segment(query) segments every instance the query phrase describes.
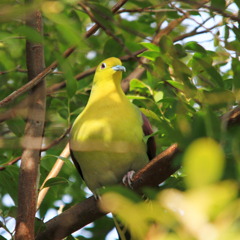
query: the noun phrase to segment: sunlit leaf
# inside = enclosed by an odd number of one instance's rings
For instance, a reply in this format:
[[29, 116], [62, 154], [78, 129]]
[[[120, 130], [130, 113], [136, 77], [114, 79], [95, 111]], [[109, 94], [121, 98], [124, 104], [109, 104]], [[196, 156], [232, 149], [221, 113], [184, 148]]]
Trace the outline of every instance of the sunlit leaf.
[[156, 45], [152, 43], [144, 42], [139, 43], [144, 47], [148, 49], [149, 50], [157, 52], [159, 51], [159, 47]]
[[157, 114], [152, 111], [148, 109], [142, 108], [140, 108], [141, 112], [149, 118], [156, 119], [154, 120], [159, 120], [159, 118]]
[[140, 57], [144, 57], [152, 61], [154, 61], [158, 56], [159, 58], [160, 54], [158, 51], [146, 51], [138, 55]]
[[188, 148], [184, 156], [184, 167], [186, 174], [186, 182], [189, 187], [198, 187], [215, 182], [221, 177], [224, 166], [224, 161], [225, 157], [223, 151], [221, 147], [217, 142], [210, 138], [201, 138], [194, 141]]
[[206, 51], [201, 45], [194, 41], [192, 41], [185, 44], [185, 49], [197, 52], [206, 53]]
[[174, 87], [178, 89], [183, 91], [184, 89], [184, 85], [182, 83], [175, 81], [171, 80], [167, 80], [168, 83]]
[[44, 184], [43, 188], [55, 186], [55, 185], [68, 184], [69, 182], [68, 180], [62, 177], [56, 177], [48, 179], [46, 183]]

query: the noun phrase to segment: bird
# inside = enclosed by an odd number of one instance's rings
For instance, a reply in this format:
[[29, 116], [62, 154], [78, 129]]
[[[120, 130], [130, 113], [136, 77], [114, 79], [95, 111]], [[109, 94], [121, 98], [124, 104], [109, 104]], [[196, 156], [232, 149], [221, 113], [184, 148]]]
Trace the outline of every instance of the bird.
[[144, 136], [153, 134], [151, 125], [146, 116], [133, 104], [128, 99], [121, 88], [122, 72], [126, 70], [119, 58], [111, 57], [101, 62], [96, 69], [90, 96], [86, 106], [73, 123], [70, 135], [70, 150], [72, 159], [81, 176], [90, 190], [97, 195], [97, 190], [103, 187], [119, 183], [128, 172], [133, 171], [137, 171], [144, 167], [155, 155], [156, 151], [156, 146], [154, 137], [149, 138], [147, 144], [144, 141]]
[[155, 156], [156, 150], [156, 144], [153, 136], [149, 137], [147, 143], [144, 140], [144, 136], [151, 135], [153, 131], [150, 123], [146, 116], [142, 113], [138, 107], [131, 103], [121, 88], [122, 74], [126, 70], [119, 58], [112, 57], [102, 61], [97, 67], [94, 75], [92, 87], [89, 99], [84, 109], [75, 120], [72, 126], [70, 134], [70, 151], [72, 159], [78, 171], [88, 187], [96, 197], [99, 195], [99, 189], [121, 183], [127, 176], [127, 182], [131, 181], [133, 173], [141, 169]]

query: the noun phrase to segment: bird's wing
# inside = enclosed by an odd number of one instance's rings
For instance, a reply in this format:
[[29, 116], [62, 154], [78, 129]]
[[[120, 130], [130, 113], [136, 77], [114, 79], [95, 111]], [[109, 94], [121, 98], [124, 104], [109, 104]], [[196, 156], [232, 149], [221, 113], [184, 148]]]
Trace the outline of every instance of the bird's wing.
[[84, 179], [81, 168], [78, 162], [74, 156], [73, 152], [70, 148], [70, 154], [73, 162], [79, 173], [83, 180], [84, 180]]
[[[152, 160], [156, 155], [156, 144], [154, 136], [152, 136], [148, 138], [147, 143], [147, 154], [149, 158], [149, 160]], [[153, 130], [149, 121], [147, 117], [142, 113], [141, 113], [143, 121], [143, 127], [142, 125], [143, 131], [145, 136], [150, 135], [153, 133]]]

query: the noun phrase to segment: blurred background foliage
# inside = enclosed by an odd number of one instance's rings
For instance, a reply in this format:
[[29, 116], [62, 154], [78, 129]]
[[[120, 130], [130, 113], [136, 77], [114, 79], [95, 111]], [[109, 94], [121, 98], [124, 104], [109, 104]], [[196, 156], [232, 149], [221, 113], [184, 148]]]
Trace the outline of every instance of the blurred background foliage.
[[[238, 125], [229, 127], [222, 120], [221, 116], [237, 106], [240, 99], [240, 64], [239, 60], [240, 46], [239, 14], [240, 1], [223, 0], [181, 1], [161, 0], [129, 1], [113, 16], [111, 9], [117, 1], [87, 1], [71, 0], [49, 1], [37, 0], [33, 5], [21, 0], [1, 0], [0, 5], [0, 101], [27, 83], [25, 48], [26, 39], [44, 45], [46, 67], [56, 60], [60, 63], [55, 70], [46, 77], [47, 91], [47, 106], [44, 142], [46, 149], [42, 152], [40, 184], [43, 182], [68, 140], [67, 132], [73, 121], [85, 106], [89, 96], [94, 69], [103, 59], [113, 56], [122, 58], [126, 70], [125, 78], [138, 67], [146, 68], [141, 76], [134, 75], [129, 87], [128, 95], [130, 100], [139, 107], [150, 120], [156, 133], [157, 152], [160, 153], [176, 141], [184, 153], [180, 156], [183, 167], [166, 181], [157, 189], [145, 189], [146, 194], [151, 201], [144, 202], [126, 191], [123, 197], [116, 188], [115, 193], [106, 193], [103, 198], [103, 207], [114, 212], [130, 226], [130, 230], [141, 240], [145, 235], [150, 239], [235, 239], [239, 236], [240, 212], [239, 205], [240, 153], [240, 129]], [[27, 92], [0, 109], [0, 166], [0, 213], [1, 219], [0, 239], [12, 239], [16, 214], [19, 161], [22, 151], [21, 144], [26, 120]], [[45, 221], [90, 195], [70, 160], [64, 159], [65, 163], [58, 178], [48, 183], [51, 188], [36, 215], [40, 222]], [[109, 233], [113, 228], [113, 221], [107, 215], [66, 239], [113, 239]], [[36, 32], [24, 25], [24, 17], [36, 9], [41, 9], [43, 16], [44, 34], [43, 38]], [[84, 34], [94, 25], [90, 14], [103, 27], [87, 39]], [[63, 51], [75, 45], [77, 49], [66, 59], [62, 57]]]

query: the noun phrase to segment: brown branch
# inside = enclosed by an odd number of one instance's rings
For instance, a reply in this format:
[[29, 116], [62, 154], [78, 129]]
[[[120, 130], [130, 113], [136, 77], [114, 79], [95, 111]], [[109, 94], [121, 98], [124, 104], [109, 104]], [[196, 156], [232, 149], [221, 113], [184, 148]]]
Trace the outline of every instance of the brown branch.
[[[118, 14], [123, 13], [138, 13], [147, 12], [154, 13], [171, 12], [175, 12], [179, 10], [173, 9], [153, 9], [152, 7], [148, 7], [148, 8], [129, 9], [124, 9], [120, 10], [117, 12]], [[209, 14], [209, 11], [207, 10], [191, 9], [182, 9], [186, 12], [208, 12]]]
[[[126, 53], [130, 55], [137, 60], [133, 54], [132, 56], [132, 52], [128, 49], [124, 43], [121, 38], [117, 37], [108, 27], [104, 26], [101, 22], [96, 19], [93, 12], [92, 12], [90, 7], [84, 3], [80, 2], [78, 3], [82, 8], [86, 13], [87, 13], [91, 20], [97, 24], [97, 25], [103, 29], [105, 33], [117, 42], [123, 49]], [[110, 22], [110, 19], [109, 20]]]
[[226, 127], [228, 128], [236, 125], [240, 125], [240, 106], [235, 107], [234, 109], [227, 113], [222, 116], [221, 119]]
[[180, 35], [176, 37], [175, 37], [173, 41], [175, 42], [181, 40], [182, 40], [189, 37], [198, 35], [206, 33], [217, 27], [222, 25], [222, 23], [220, 22], [211, 27], [205, 30], [199, 31], [200, 32], [196, 31], [203, 25], [203, 23], [199, 26], [194, 29], [190, 32]]
[[[52, 219], [46, 223], [46, 229], [42, 232], [37, 235], [36, 240], [58, 240], [68, 236], [68, 235], [100, 217], [106, 215], [99, 208], [96, 200], [92, 196], [82, 202], [75, 205], [58, 216]], [[173, 166], [174, 159], [179, 151], [178, 146], [175, 144], [156, 157], [145, 167], [141, 170], [134, 176], [133, 183], [133, 189], [138, 190], [142, 187], [147, 185], [152, 186], [158, 186], [161, 182], [165, 180], [179, 168], [179, 165]]]
[[[121, 0], [117, 2], [112, 8], [112, 13], [116, 13], [128, 0]], [[97, 31], [100, 27], [100, 24], [99, 26], [96, 22], [93, 27], [92, 27], [86, 32], [85, 37], [87, 38], [89, 37]], [[81, 2], [80, 3], [81, 5]]]
[[[56, 145], [61, 142], [70, 131], [71, 127], [69, 127], [61, 136], [54, 140], [49, 144], [45, 147], [42, 147], [40, 150], [41, 152], [46, 151]], [[6, 167], [14, 164], [20, 160], [21, 158], [21, 156], [19, 156], [10, 161], [5, 164], [2, 165], [2, 167], [0, 167], [0, 171], [4, 170]]]
[[[42, 143], [42, 137], [44, 129], [46, 97], [45, 90], [45, 81], [43, 80], [33, 87], [29, 97], [32, 101], [29, 101], [28, 118], [25, 129], [25, 145], [26, 147], [23, 152], [21, 159], [22, 159], [21, 163], [19, 179], [18, 198], [18, 208], [16, 222], [16, 229], [15, 240], [30, 240], [34, 239], [34, 224], [36, 209], [36, 204], [38, 184], [40, 160], [40, 150]], [[29, 81], [43, 71], [44, 67], [44, 52], [43, 45], [39, 43], [34, 43], [27, 41], [26, 44], [26, 56]], [[40, 11], [34, 11], [26, 18], [26, 25], [39, 32], [42, 37], [43, 35], [42, 17]], [[35, 148], [31, 148], [33, 144]], [[29, 1], [33, 3], [33, 0]]]
[[[60, 89], [64, 88], [66, 86], [66, 82], [65, 81], [61, 81], [63, 82], [56, 83], [49, 87], [48, 86], [47, 93], [47, 94], [51, 94], [55, 92]], [[94, 73], [96, 68], [97, 67], [93, 67], [93, 68], [88, 69], [85, 71], [76, 75], [74, 78], [77, 80], [83, 79], [83, 78], [88, 76]]]
[[4, 170], [6, 167], [14, 164], [20, 160], [21, 158], [21, 156], [19, 156], [10, 161], [5, 164], [3, 164], [3, 167], [0, 167], [0, 171]]
[[[0, 102], [0, 107], [2, 107], [9, 103], [15, 99], [19, 96], [23, 94], [31, 89], [39, 83], [44, 77], [50, 73], [58, 66], [58, 62], [55, 61], [48, 67], [43, 70], [29, 81], [29, 82], [18, 89], [2, 100]], [[75, 47], [73, 47], [66, 50], [63, 55], [64, 58], [68, 57], [75, 49]]]
[[20, 66], [18, 66], [10, 70], [5, 71], [1, 71], [0, 74], [1, 75], [7, 74], [12, 72], [16, 72], [27, 73], [27, 70], [25, 69], [21, 69]]
[[198, 7], [205, 8], [211, 11], [216, 12], [223, 16], [223, 17], [230, 18], [230, 19], [235, 21], [240, 22], [240, 18], [237, 16], [237, 12], [236, 15], [236, 16], [232, 14], [230, 14], [221, 9], [217, 8], [213, 6], [205, 5], [205, 4], [190, 0], [179, 0], [182, 2], [186, 3], [190, 5], [194, 5]]

